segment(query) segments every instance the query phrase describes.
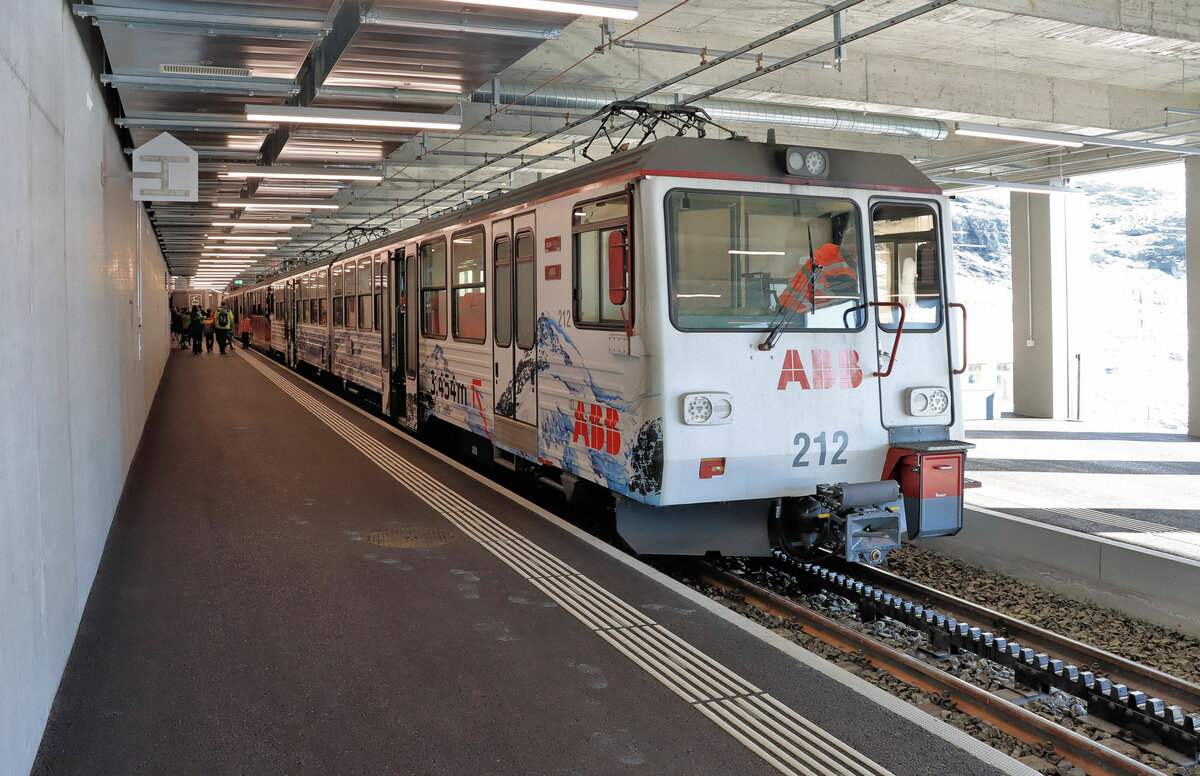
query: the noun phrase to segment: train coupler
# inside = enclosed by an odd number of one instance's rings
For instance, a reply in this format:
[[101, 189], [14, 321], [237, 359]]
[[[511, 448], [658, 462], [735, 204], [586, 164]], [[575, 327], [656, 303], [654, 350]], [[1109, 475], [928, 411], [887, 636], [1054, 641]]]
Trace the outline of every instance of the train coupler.
[[815, 495], [796, 498], [785, 498], [778, 501], [774, 510], [774, 545], [792, 558], [809, 558], [822, 547], [841, 554], [850, 562], [881, 563], [890, 550], [900, 546], [901, 538], [906, 529], [903, 505], [897, 482], [887, 481], [819, 486]]
[[836, 507], [842, 526], [845, 559], [849, 562], [863, 561], [872, 564], [881, 564], [889, 551], [900, 546], [902, 537], [906, 529], [904, 511], [897, 482], [887, 480], [875, 482], [818, 486], [818, 498]]

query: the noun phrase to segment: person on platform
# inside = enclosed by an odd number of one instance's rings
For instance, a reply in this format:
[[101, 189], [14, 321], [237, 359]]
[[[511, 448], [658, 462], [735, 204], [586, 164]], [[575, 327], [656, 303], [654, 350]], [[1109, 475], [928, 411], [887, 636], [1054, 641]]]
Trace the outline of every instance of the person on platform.
[[188, 326], [189, 334], [193, 349], [193, 354], [200, 354], [204, 328], [204, 316], [198, 305], [193, 305]]
[[208, 308], [204, 313], [203, 318], [203, 327], [206, 349], [209, 354], [213, 350], [215, 335], [215, 325], [214, 316], [212, 308]]
[[246, 314], [242, 314], [238, 319], [238, 331], [241, 341], [242, 349], [248, 349], [250, 342], [250, 336], [252, 329], [250, 315]]
[[214, 318], [214, 327], [218, 346], [221, 354], [224, 354], [227, 346], [232, 349], [231, 337], [233, 326], [233, 314], [225, 302], [222, 301]]

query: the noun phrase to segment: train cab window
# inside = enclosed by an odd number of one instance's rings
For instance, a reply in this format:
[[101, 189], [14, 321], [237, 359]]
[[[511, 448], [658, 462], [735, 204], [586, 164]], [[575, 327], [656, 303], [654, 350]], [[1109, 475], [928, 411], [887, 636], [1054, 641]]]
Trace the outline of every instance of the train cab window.
[[446, 277], [446, 245], [444, 237], [421, 244], [419, 250], [419, 265], [421, 293], [421, 332], [427, 336], [445, 338], [447, 330]]
[[[872, 209], [872, 226], [878, 301], [883, 302], [897, 302], [904, 306], [904, 331], [938, 329], [941, 324], [942, 296], [937, 217], [931, 205], [910, 203], [882, 203]], [[879, 324], [886, 330], [895, 330], [899, 321], [899, 311], [893, 307], [879, 308]]]
[[510, 347], [512, 339], [512, 243], [507, 234], [496, 239], [493, 250], [494, 262], [494, 328], [495, 344], [500, 347]]
[[344, 325], [344, 306], [342, 297], [343, 293], [343, 278], [345, 265], [337, 265], [332, 268], [331, 273], [331, 282], [332, 308], [333, 326], [340, 327]]
[[358, 329], [373, 329], [373, 260], [368, 257], [358, 260], [357, 279], [358, 309]]
[[573, 211], [574, 273], [574, 317], [576, 323], [585, 326], [621, 328], [632, 314], [632, 270], [628, 195], [622, 194], [608, 199], [574, 205]]
[[486, 339], [486, 291], [484, 283], [485, 277], [485, 234], [481, 228], [472, 231], [453, 235], [451, 242], [452, 277], [454, 297], [452, 321], [454, 337], [458, 340], [481, 343]]
[[671, 318], [677, 329], [703, 331], [771, 329], [786, 320], [789, 329], [855, 330], [865, 324], [864, 290], [860, 261], [860, 215], [852, 201], [826, 198], [675, 190], [666, 196]]
[[516, 338], [517, 346], [523, 350], [531, 350], [535, 344], [536, 322], [535, 287], [536, 276], [535, 271], [534, 235], [528, 231], [517, 234], [515, 272]]

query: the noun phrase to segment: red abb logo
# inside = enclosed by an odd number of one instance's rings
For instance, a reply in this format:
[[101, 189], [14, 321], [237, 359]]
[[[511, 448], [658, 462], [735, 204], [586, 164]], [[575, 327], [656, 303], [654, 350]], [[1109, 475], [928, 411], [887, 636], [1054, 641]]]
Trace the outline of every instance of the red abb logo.
[[582, 440], [584, 444], [597, 451], [604, 450], [609, 454], [616, 455], [621, 449], [621, 437], [617, 429], [620, 419], [619, 412], [613, 408], [580, 402], [576, 405], [573, 444]]
[[863, 376], [859, 363], [859, 354], [854, 350], [844, 349], [837, 351], [837, 365], [834, 364], [833, 352], [821, 349], [812, 349], [810, 365], [807, 372], [799, 352], [795, 350], [787, 351], [776, 390], [784, 390], [791, 382], [798, 382], [803, 389], [827, 389], [836, 387], [843, 388], [855, 388], [861, 384]]

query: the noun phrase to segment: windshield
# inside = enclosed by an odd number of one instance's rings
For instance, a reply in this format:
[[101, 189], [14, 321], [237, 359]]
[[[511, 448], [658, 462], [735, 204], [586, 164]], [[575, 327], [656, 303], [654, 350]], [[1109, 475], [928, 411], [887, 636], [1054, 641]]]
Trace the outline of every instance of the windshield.
[[672, 321], [681, 330], [735, 330], [772, 328], [788, 318], [788, 329], [856, 329], [865, 323], [859, 252], [860, 216], [854, 204], [848, 200], [780, 195], [756, 195], [676, 190], [667, 195], [667, 239], [672, 285]]

